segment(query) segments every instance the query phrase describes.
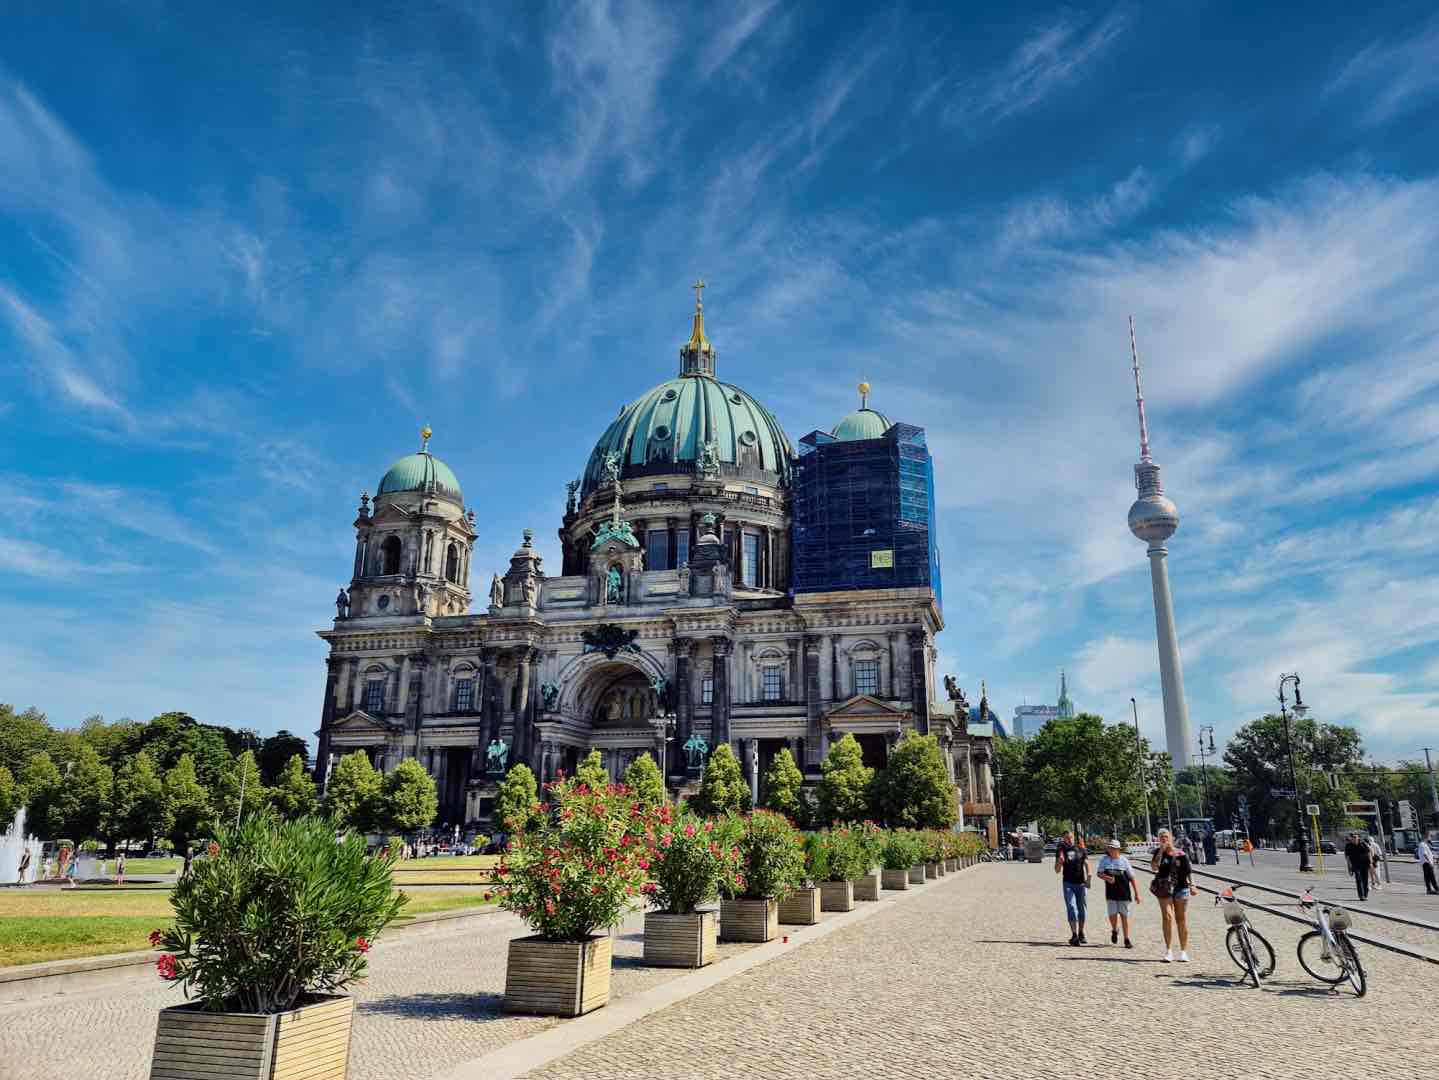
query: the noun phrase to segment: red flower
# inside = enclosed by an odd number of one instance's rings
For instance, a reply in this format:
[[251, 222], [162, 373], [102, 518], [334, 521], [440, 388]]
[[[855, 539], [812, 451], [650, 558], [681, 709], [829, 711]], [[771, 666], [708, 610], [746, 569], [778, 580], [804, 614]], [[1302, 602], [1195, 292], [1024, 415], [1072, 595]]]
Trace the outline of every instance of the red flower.
[[620, 840], [621, 847], [629, 847], [633, 841], [631, 834], [626, 833]]
[[356, 940], [355, 944], [358, 951], [363, 954], [369, 952], [372, 944], [363, 936], [359, 936]]
[[685, 836], [691, 838], [696, 835], [696, 830], [693, 824], [686, 824], [684, 831]]
[[643, 892], [648, 895], [652, 895], [658, 891], [658, 885], [653, 882], [647, 882], [642, 887]]
[[487, 902], [492, 899], [492, 892], [487, 890], [483, 894], [483, 899]]
[[553, 916], [555, 912], [555, 905], [552, 899], [545, 902], [545, 910], [548, 915]]
[[160, 930], [156, 929], [149, 934], [149, 942], [152, 948], [158, 948], [162, 938], [162, 933]]
[[171, 954], [164, 954], [156, 962], [156, 967], [160, 976], [167, 980], [176, 980], [179, 976], [177, 958]]
[[672, 844], [672, 837], [667, 834], [661, 839], [660, 844], [662, 847], [668, 849]]
[[650, 861], [647, 859], [639, 859], [637, 862], [638, 867], [643, 870], [647, 870], [650, 866]]

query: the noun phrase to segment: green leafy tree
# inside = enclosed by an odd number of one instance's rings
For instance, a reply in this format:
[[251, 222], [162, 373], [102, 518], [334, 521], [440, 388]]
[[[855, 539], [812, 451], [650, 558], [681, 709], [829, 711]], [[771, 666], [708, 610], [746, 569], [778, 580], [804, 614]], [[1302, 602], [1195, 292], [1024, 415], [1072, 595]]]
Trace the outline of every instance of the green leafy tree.
[[714, 749], [704, 769], [699, 789], [689, 801], [689, 807], [697, 813], [710, 817], [733, 813], [742, 813], [750, 809], [751, 800], [749, 787], [745, 782], [738, 762], [728, 742], [721, 742]]
[[33, 756], [39, 753], [51, 751], [54, 747], [56, 733], [48, 725], [45, 715], [32, 707], [17, 714], [9, 704], [0, 704], [0, 765], [9, 769], [13, 775], [18, 776]]
[[876, 808], [892, 827], [932, 828], [951, 828], [957, 817], [955, 788], [949, 777], [937, 739], [932, 735], [921, 736], [910, 732], [896, 744], [890, 753], [887, 766], [876, 775], [874, 784]]
[[61, 831], [78, 842], [101, 836], [112, 798], [113, 774], [111, 767], [103, 761], [92, 745], [78, 741], [75, 745], [76, 754], [58, 792], [57, 806], [61, 821]]
[[177, 763], [164, 773], [164, 789], [171, 816], [170, 838], [178, 850], [192, 839], [201, 835], [211, 816], [211, 795], [198, 780], [194, 759], [188, 754], [182, 754]]
[[527, 826], [534, 817], [534, 807], [538, 800], [538, 785], [532, 769], [523, 764], [518, 764], [511, 768], [499, 785], [493, 809], [493, 818], [506, 830], [512, 832], [520, 830]]
[[1024, 805], [1020, 798], [1021, 784], [1011, 782], [1011, 778], [1023, 778], [1027, 768], [1027, 753], [1028, 739], [994, 738], [992, 749], [995, 763], [1002, 779], [995, 785], [1002, 820], [1007, 827], [1019, 828], [1024, 824], [1036, 819], [1040, 816]]
[[269, 794], [263, 783], [255, 755], [247, 749], [235, 756], [228, 767], [220, 774], [218, 782], [212, 792], [212, 805], [216, 821], [234, 823], [239, 816], [266, 812], [269, 804]]
[[1133, 725], [1105, 726], [1101, 717], [1083, 712], [1073, 718], [1050, 720], [1028, 741], [1023, 772], [1017, 776], [1005, 775], [1003, 783], [1015, 785], [1021, 802], [1037, 817], [1057, 818], [1074, 824], [1077, 832], [1084, 824], [1107, 829], [1142, 814], [1143, 798], [1139, 767], [1144, 744], [1136, 741]]
[[42, 750], [33, 754], [19, 772], [19, 784], [27, 809], [27, 830], [43, 837], [54, 838], [63, 834], [64, 818], [61, 797], [63, 782], [62, 774], [48, 752]]
[[438, 799], [435, 781], [418, 761], [412, 758], [405, 758], [382, 781], [380, 824], [382, 832], [408, 834], [426, 828], [431, 824], [438, 810]]
[[20, 788], [9, 768], [0, 764], [0, 824], [8, 827], [23, 800]]
[[141, 750], [123, 765], [115, 776], [112, 829], [116, 836], [123, 840], [140, 839], [152, 841], [155, 837], [168, 832], [170, 827], [170, 815], [162, 778], [149, 754]]
[[273, 785], [269, 788], [271, 804], [284, 820], [295, 820], [314, 813], [317, 807], [316, 785], [306, 769], [303, 755], [293, 754], [276, 776]]
[[[1294, 835], [1295, 799], [1274, 797], [1270, 791], [1293, 787], [1283, 717], [1271, 714], [1245, 724], [1227, 742], [1223, 761], [1232, 770], [1236, 791], [1248, 796], [1253, 834], [1284, 838]], [[1301, 800], [1320, 804], [1321, 829], [1328, 831], [1341, 827], [1344, 822], [1343, 803], [1355, 799], [1357, 792], [1352, 771], [1363, 762], [1363, 745], [1356, 728], [1318, 723], [1312, 718], [1289, 717], [1289, 740], [1292, 744]], [[1329, 773], [1337, 774], [1339, 782], [1337, 789], [1330, 784]]]
[[328, 780], [325, 798], [325, 809], [340, 825], [362, 832], [370, 832], [374, 826], [374, 816], [381, 798], [382, 779], [371, 764], [364, 751], [357, 750], [340, 758]]
[[604, 766], [599, 750], [594, 749], [585, 757], [576, 770], [575, 779], [582, 783], [587, 784], [592, 790], [603, 791], [610, 783], [609, 775]]
[[867, 820], [871, 815], [871, 797], [875, 771], [863, 763], [862, 748], [852, 733], [847, 733], [831, 745], [821, 768], [821, 776], [817, 792], [819, 818], [825, 823]]
[[268, 785], [273, 785], [280, 774], [287, 769], [293, 757], [299, 755], [303, 764], [308, 752], [308, 745], [304, 739], [283, 729], [275, 734], [264, 739], [257, 754], [257, 759], [264, 782]]
[[637, 757], [628, 767], [624, 775], [624, 782], [636, 800], [646, 807], [658, 807], [666, 801], [666, 792], [659, 768], [650, 754], [646, 752]]
[[800, 821], [807, 807], [802, 801], [803, 775], [798, 768], [789, 749], [785, 746], [776, 753], [764, 777], [765, 794], [763, 801], [764, 807], [781, 814], [793, 821]]
[[190, 754], [195, 763], [197, 777], [202, 785], [213, 792], [221, 788], [222, 776], [231, 769], [234, 757], [229, 747], [226, 729], [203, 724], [185, 712], [173, 711], [160, 714], [148, 722], [135, 728], [133, 737], [120, 751], [127, 755], [143, 750], [147, 751], [159, 770], [169, 770], [183, 754]]

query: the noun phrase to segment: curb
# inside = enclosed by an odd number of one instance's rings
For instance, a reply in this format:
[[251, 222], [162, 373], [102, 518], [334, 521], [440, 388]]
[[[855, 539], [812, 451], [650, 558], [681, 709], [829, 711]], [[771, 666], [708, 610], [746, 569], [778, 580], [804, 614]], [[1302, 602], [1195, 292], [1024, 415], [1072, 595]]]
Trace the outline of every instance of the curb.
[[613, 1001], [595, 1011], [451, 1067], [435, 1075], [434, 1080], [512, 1080], [604, 1038], [641, 1019], [694, 996], [730, 978], [875, 915], [895, 905], [925, 894], [962, 876], [963, 870], [924, 883], [931, 888], [913, 888], [894, 892], [878, 902], [864, 902], [848, 913], [832, 913], [815, 926], [787, 927], [790, 943], [777, 939], [636, 994]]

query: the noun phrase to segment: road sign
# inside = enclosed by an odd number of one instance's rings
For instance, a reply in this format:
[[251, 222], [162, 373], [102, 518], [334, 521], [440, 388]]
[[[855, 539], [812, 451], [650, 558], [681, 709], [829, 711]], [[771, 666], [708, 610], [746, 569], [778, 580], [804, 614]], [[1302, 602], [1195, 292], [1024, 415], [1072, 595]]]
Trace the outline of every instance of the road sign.
[[1374, 802], [1351, 802], [1344, 804], [1344, 809], [1345, 813], [1353, 815], [1360, 815], [1377, 816], [1379, 812], [1378, 804]]
[[1320, 811], [1320, 806], [1317, 804], [1307, 804], [1306, 811], [1310, 816], [1317, 816]]
[[1272, 798], [1296, 798], [1296, 793], [1293, 789], [1275, 788], [1270, 788], [1270, 794]]

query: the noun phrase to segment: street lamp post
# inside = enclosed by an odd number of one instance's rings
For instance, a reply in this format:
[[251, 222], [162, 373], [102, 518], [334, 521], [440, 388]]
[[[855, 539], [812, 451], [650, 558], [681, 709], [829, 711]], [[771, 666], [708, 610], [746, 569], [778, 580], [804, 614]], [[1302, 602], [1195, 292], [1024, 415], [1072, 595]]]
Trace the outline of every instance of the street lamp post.
[[1296, 814], [1295, 827], [1295, 839], [1300, 859], [1299, 872], [1312, 872], [1309, 863], [1303, 816], [1304, 807], [1297, 777], [1297, 768], [1293, 748], [1287, 708], [1287, 699], [1284, 692], [1286, 683], [1293, 682], [1295, 698], [1294, 714], [1301, 719], [1307, 711], [1300, 694], [1300, 677], [1297, 672], [1282, 675], [1279, 682], [1278, 697], [1281, 707], [1281, 717], [1283, 721], [1287, 755], [1288, 755]]
[[997, 758], [991, 757], [990, 769], [994, 788], [992, 795], [994, 805], [996, 824], [997, 846], [1001, 849], [1006, 849], [1002, 825], [1001, 780], [1001, 769]]
[[[1207, 786], [1207, 776], [1206, 755], [1215, 755], [1215, 748], [1212, 725], [1202, 725], [1199, 731], [1198, 740], [1198, 747], [1201, 763], [1202, 796], [1201, 817], [1211, 817], [1209, 807], [1209, 796]], [[1208, 746], [1206, 751], [1205, 738], [1207, 732], [1208, 738]]]
[[1149, 842], [1152, 835], [1150, 812], [1148, 800], [1148, 778], [1145, 774], [1143, 744], [1138, 721], [1136, 699], [1131, 696], [1131, 703], [1133, 712], [1136, 735], [1137, 765], [1140, 775], [1141, 786], [1144, 802], [1145, 826], [1145, 842]]

